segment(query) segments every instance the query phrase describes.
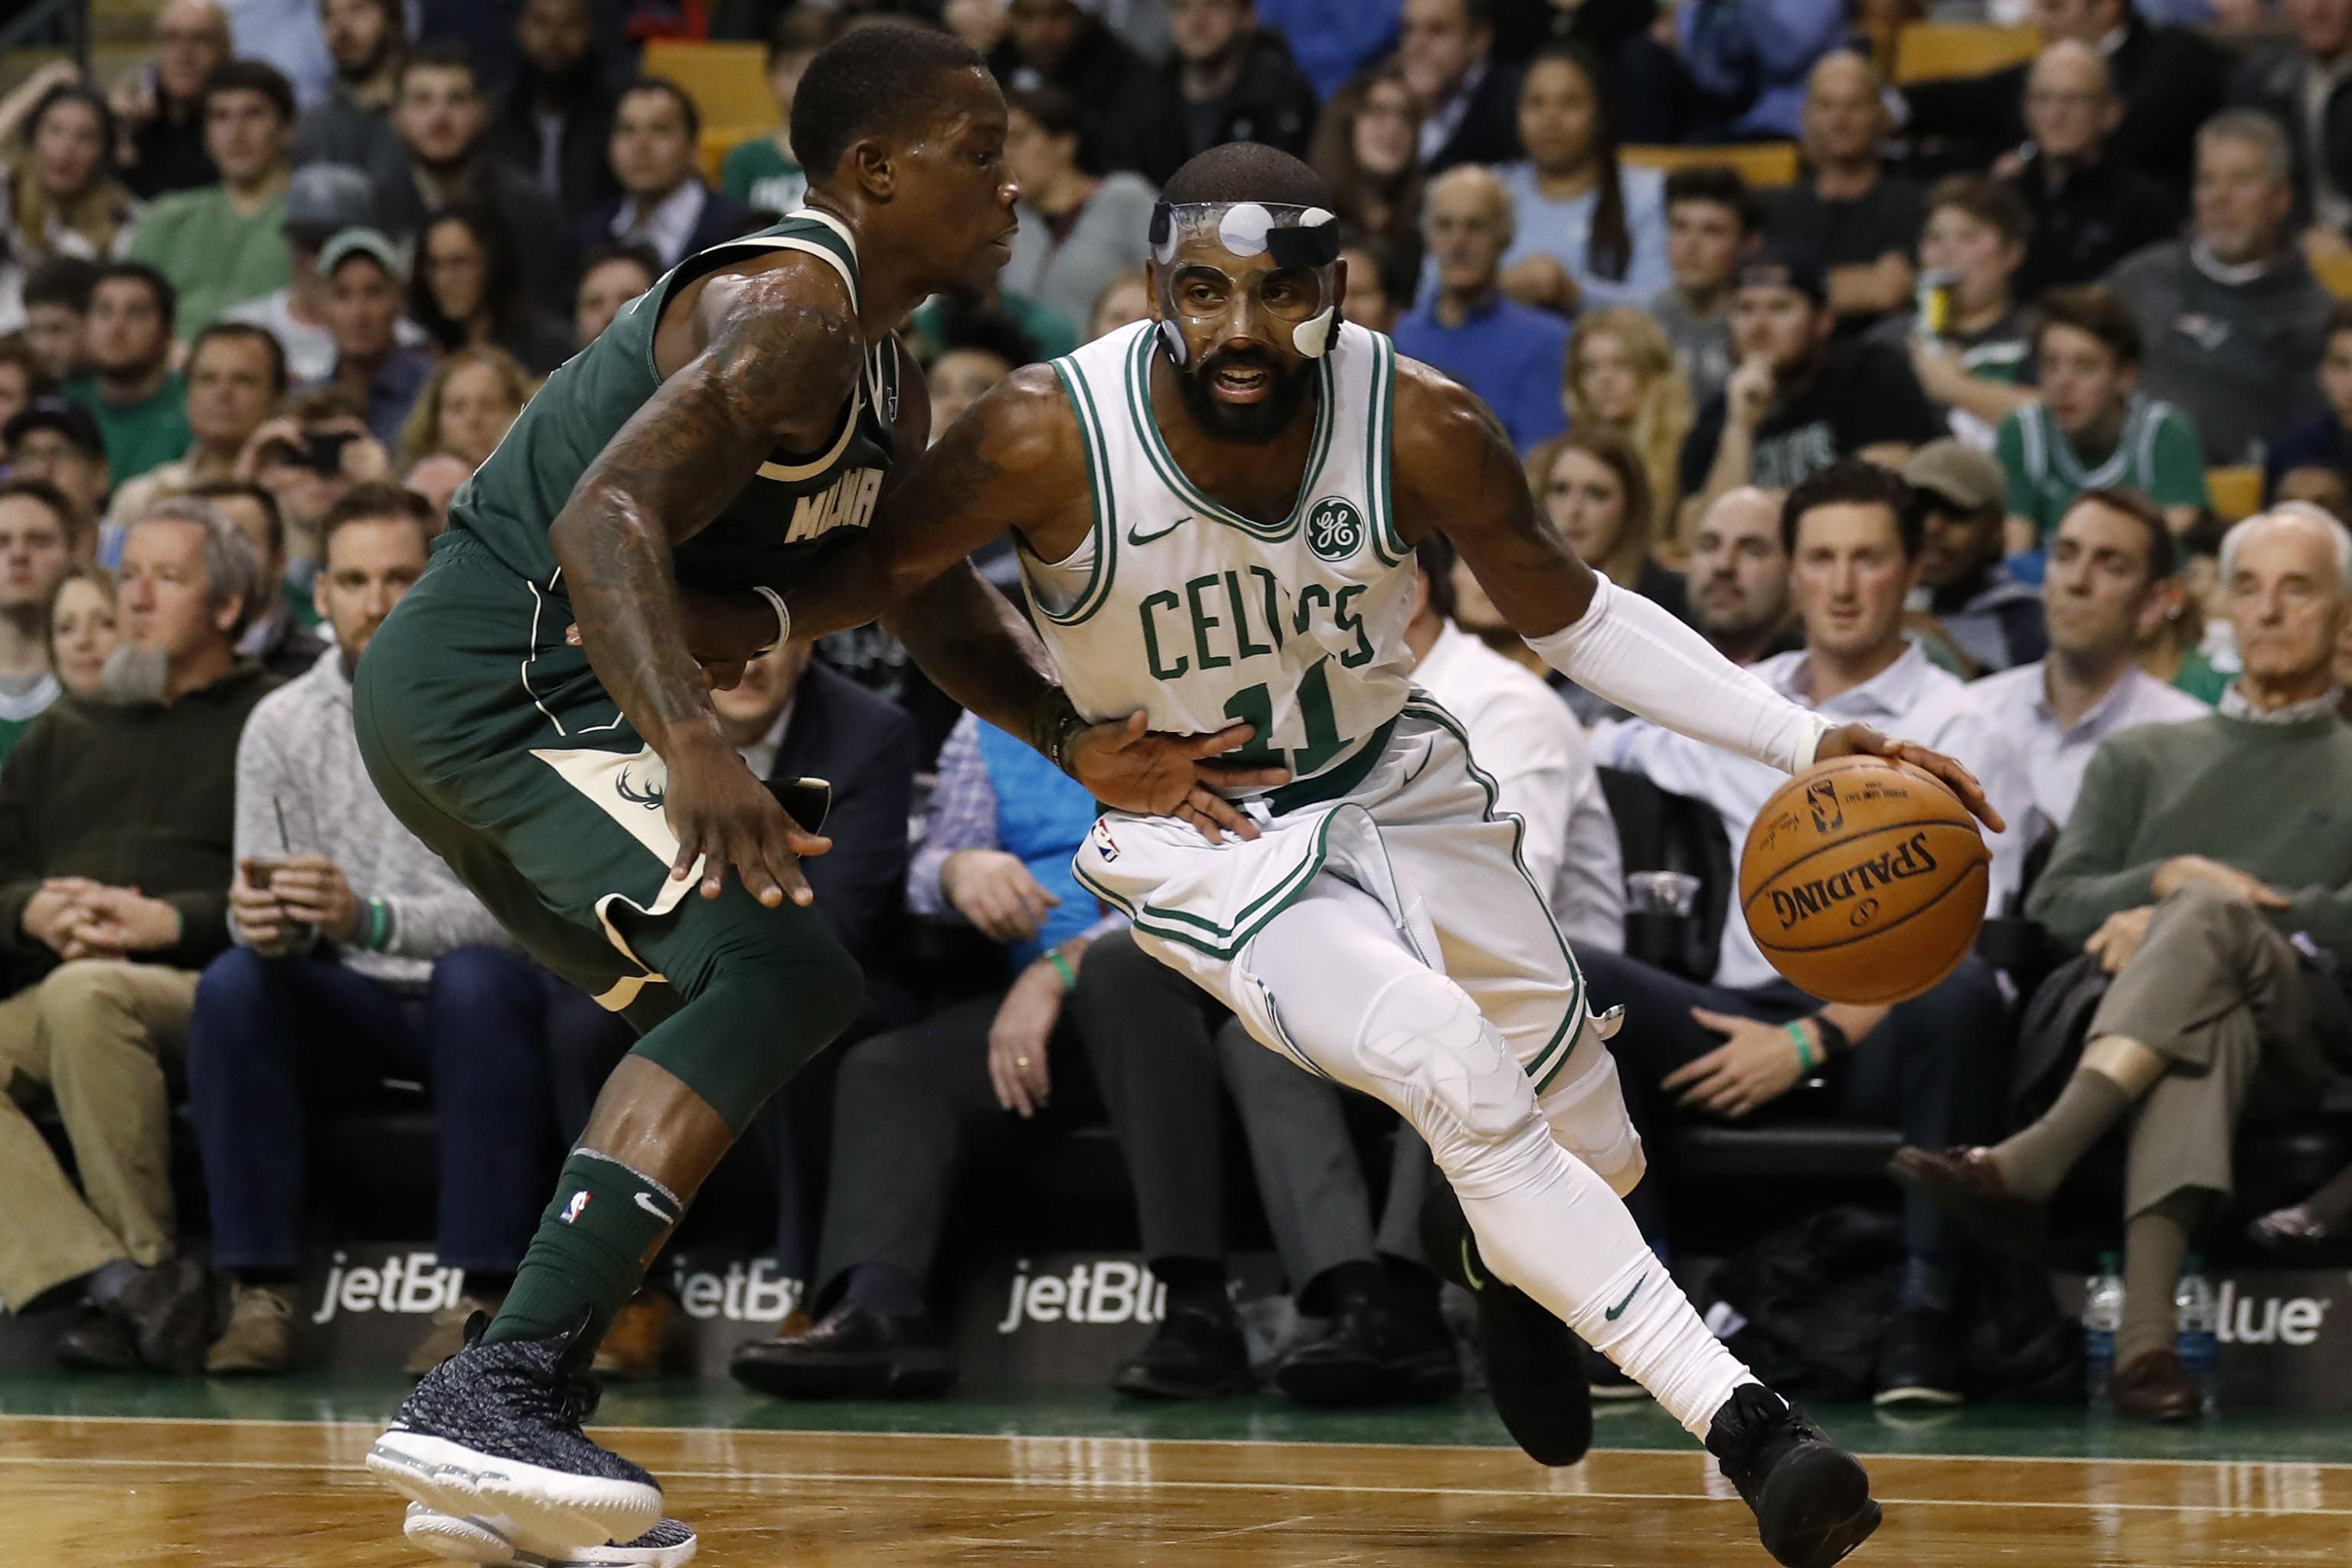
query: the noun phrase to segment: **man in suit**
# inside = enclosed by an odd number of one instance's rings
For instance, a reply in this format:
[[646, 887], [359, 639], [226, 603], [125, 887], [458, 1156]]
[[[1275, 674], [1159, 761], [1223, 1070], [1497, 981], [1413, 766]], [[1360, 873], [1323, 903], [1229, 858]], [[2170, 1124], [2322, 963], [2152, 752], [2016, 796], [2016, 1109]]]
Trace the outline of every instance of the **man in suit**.
[[[865, 1013], [843, 1036], [844, 1046], [873, 1031], [910, 1022], [917, 1010], [889, 956], [903, 910], [913, 775], [921, 754], [916, 726], [898, 707], [811, 658], [808, 644], [788, 643], [748, 665], [739, 685], [711, 694], [723, 731], [756, 776], [773, 785], [816, 778], [830, 784], [831, 805], [822, 827], [834, 849], [803, 863], [818, 915], [866, 972]], [[776, 1258], [785, 1278], [806, 1279], [814, 1261], [803, 1195], [815, 1173], [807, 1164], [810, 1131], [830, 1110], [830, 1073], [812, 1073], [804, 1087], [772, 1102], [761, 1115], [779, 1190]], [[627, 1025], [574, 993], [557, 997], [549, 1039], [559, 1122], [570, 1135], [583, 1126], [600, 1084], [635, 1042]], [[659, 1374], [677, 1305], [650, 1288], [623, 1310], [598, 1354], [594, 1370], [602, 1375], [635, 1381]]]
[[[2034, 0], [2033, 18], [2046, 47], [2065, 39], [2089, 45], [2104, 56], [2125, 108], [2106, 146], [2109, 155], [2175, 189], [2186, 188], [2197, 127], [2223, 104], [2233, 59], [2224, 49], [2191, 30], [2154, 26], [2137, 14], [2127, 0]], [[1979, 164], [2028, 139], [2023, 107], [2030, 67], [2021, 64], [1980, 76], [1916, 83], [1903, 90], [1911, 136], [1958, 142], [1966, 161]]]
[[610, 166], [622, 195], [592, 210], [577, 230], [582, 248], [610, 243], [646, 245], [657, 254], [665, 269], [700, 251], [746, 232], [752, 225], [751, 209], [702, 180], [697, 161], [702, 125], [698, 108], [683, 89], [667, 80], [647, 78], [629, 85], [617, 101], [609, 145]]
[[1517, 129], [1517, 70], [1493, 55], [1494, 0], [1404, 0], [1397, 58], [1407, 79], [1425, 105], [1419, 148], [1425, 171], [1433, 174], [1465, 162], [1488, 164], [1510, 162], [1521, 155]]
[[2259, 110], [2278, 121], [2290, 143], [2299, 216], [2340, 234], [2352, 223], [2352, 96], [2346, 67], [2352, 58], [2352, 5], [2343, 0], [2287, 0], [2284, 9], [2294, 35], [2242, 65], [2228, 87], [2231, 104]]

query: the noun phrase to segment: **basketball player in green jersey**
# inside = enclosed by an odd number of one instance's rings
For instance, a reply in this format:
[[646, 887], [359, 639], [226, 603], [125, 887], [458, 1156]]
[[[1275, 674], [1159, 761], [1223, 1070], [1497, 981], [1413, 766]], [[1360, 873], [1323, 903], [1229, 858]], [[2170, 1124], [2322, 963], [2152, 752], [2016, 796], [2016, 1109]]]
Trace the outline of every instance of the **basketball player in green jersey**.
[[1329, 192], [1310, 168], [1276, 149], [1238, 142], [1203, 152], [1169, 179], [1149, 236], [1154, 315], [1053, 363], [1018, 371], [969, 410], [912, 470], [871, 531], [788, 594], [804, 630], [856, 623], [999, 534], [1013, 533], [1039, 627], [1082, 710], [1108, 715], [1139, 706], [1170, 730], [1250, 716], [1297, 777], [1247, 802], [1258, 836], [1213, 845], [1176, 823], [1109, 811], [1074, 858], [1078, 879], [1131, 918], [1138, 944], [1216, 994], [1262, 1043], [1396, 1108], [1428, 1144], [1461, 1207], [1431, 1258], [1478, 1292], [1482, 1327], [1507, 1298], [1521, 1351], [1549, 1324], [1552, 1353], [1489, 1358], [1497, 1405], [1521, 1443], [1551, 1464], [1580, 1458], [1591, 1436], [1586, 1389], [1563, 1322], [1610, 1357], [1713, 1452], [1756, 1514], [1762, 1544], [1790, 1568], [1826, 1568], [1857, 1547], [1881, 1519], [1863, 1468], [1723, 1348], [1645, 1243], [1621, 1202], [1644, 1169], [1600, 1025], [1585, 1009], [1581, 977], [1456, 722], [1411, 684], [1412, 545], [1442, 531], [1533, 649], [1589, 689], [1664, 724], [1790, 772], [1840, 754], [1892, 754], [1936, 772], [1998, 829], [1975, 780], [1949, 758], [1822, 717], [1734, 667], [1657, 605], [1596, 577], [1540, 518], [1509, 440], [1476, 396], [1340, 316], [1346, 284]]
[[[769, 229], [686, 259], [553, 375], [459, 495], [431, 568], [378, 634], [355, 677], [355, 721], [371, 775], [394, 811], [543, 962], [636, 1025], [643, 1038], [610, 1079], [496, 1321], [424, 1381], [367, 1462], [413, 1503], [408, 1533], [433, 1550], [493, 1561], [677, 1563], [694, 1547], [646, 1471], [589, 1441], [579, 1424], [594, 1400], [584, 1363], [698, 1186], [761, 1102], [856, 1013], [859, 972], [813, 914], [796, 858], [821, 852], [822, 785], [799, 790], [790, 817], [726, 742], [707, 692], [733, 671], [698, 665], [681, 631], [686, 623], [730, 627], [745, 655], [790, 635], [780, 593], [867, 525], [894, 454], [925, 448], [929, 414], [919, 374], [903, 366], [890, 329], [932, 291], [984, 286], [1007, 258], [1018, 190], [1003, 171], [1005, 106], [979, 58], [946, 34], [879, 26], [852, 32], [816, 57], [797, 92], [791, 134], [811, 177], [811, 205]], [[957, 568], [893, 615], [891, 627], [949, 694], [1060, 763], [1101, 800], [1139, 812], [1208, 811], [1249, 830], [1203, 783], [1279, 783], [1281, 769], [1217, 763], [1249, 730], [1179, 740], [1079, 718], [1015, 611], [967, 568]]]

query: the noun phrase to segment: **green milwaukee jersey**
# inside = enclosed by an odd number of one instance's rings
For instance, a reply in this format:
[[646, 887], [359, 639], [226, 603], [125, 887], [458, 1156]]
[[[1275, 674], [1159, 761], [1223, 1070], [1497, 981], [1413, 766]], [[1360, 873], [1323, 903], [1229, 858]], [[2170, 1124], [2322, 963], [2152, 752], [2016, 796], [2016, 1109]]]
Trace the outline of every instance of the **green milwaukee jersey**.
[[[854, 310], [859, 299], [859, 273], [852, 237], [835, 219], [804, 207], [768, 228], [688, 257], [621, 311], [605, 332], [553, 373], [491, 456], [452, 500], [451, 526], [477, 537], [502, 564], [538, 585], [561, 592], [548, 530], [580, 478], [663, 380], [655, 362], [655, 336], [665, 306], [687, 283], [746, 258], [782, 247], [816, 255], [836, 269], [849, 289]], [[788, 586], [835, 541], [868, 525], [884, 472], [892, 461], [898, 398], [898, 359], [895, 341], [875, 345], [830, 442], [814, 454], [777, 449], [708, 526], [674, 551], [678, 580], [701, 586]]]

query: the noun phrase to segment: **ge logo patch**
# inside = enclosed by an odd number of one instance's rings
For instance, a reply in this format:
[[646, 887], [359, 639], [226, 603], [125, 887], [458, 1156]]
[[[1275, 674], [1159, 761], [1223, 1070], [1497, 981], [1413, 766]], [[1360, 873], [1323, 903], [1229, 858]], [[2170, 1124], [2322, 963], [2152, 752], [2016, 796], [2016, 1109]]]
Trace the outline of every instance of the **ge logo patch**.
[[1309, 548], [1317, 557], [1336, 563], [1355, 554], [1365, 542], [1365, 525], [1362, 517], [1351, 502], [1340, 498], [1327, 498], [1317, 502], [1307, 515], [1306, 531]]

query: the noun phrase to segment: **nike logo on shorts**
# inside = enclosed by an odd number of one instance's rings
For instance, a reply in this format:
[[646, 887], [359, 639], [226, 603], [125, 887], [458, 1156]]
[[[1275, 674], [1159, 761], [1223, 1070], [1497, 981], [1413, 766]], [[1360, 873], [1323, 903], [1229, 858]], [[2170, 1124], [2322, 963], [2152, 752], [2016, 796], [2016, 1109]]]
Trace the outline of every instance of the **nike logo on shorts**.
[[1606, 1321], [1613, 1322], [1619, 1318], [1630, 1304], [1634, 1296], [1647, 1280], [1645, 1272], [1628, 1291], [1623, 1299], [1613, 1308], [1607, 1310], [1604, 1315]]

